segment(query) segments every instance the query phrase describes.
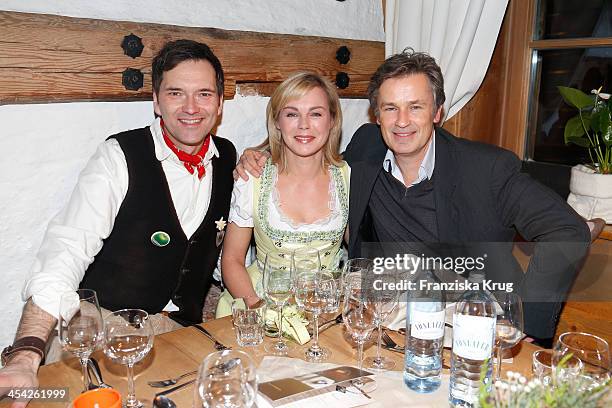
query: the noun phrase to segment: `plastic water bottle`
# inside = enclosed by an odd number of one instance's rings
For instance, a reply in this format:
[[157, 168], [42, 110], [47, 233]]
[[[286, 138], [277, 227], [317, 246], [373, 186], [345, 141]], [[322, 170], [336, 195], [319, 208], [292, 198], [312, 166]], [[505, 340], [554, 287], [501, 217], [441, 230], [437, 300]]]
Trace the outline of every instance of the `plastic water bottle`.
[[439, 285], [439, 281], [433, 273], [428, 271], [423, 271], [417, 276], [415, 290], [409, 292], [408, 297], [406, 319], [406, 336], [404, 374], [404, 382], [410, 389], [420, 393], [428, 393], [437, 390], [441, 383], [442, 355], [444, 331], [445, 306], [444, 295]]
[[479, 388], [482, 384], [480, 378], [482, 370], [486, 371], [484, 381], [490, 388], [492, 369], [492, 354], [495, 335], [496, 322], [495, 301], [491, 294], [485, 291], [467, 291], [458, 300], [453, 318], [453, 341], [449, 400], [451, 407], [471, 407], [478, 399]]

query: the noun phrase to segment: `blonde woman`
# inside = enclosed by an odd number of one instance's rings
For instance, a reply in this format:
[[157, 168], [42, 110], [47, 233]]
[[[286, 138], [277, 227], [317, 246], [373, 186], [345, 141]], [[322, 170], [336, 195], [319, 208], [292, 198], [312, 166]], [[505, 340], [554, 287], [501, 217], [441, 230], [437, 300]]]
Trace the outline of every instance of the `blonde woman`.
[[[226, 289], [222, 295], [217, 310], [217, 318], [231, 314], [231, 300], [237, 297], [245, 298], [249, 307], [262, 297], [261, 273], [266, 253], [273, 251], [290, 252], [303, 247], [321, 248], [322, 265], [327, 268], [335, 266], [348, 218], [349, 168], [338, 153], [342, 123], [341, 107], [335, 87], [325, 79], [314, 73], [300, 72], [292, 75], [275, 90], [267, 106], [267, 119], [268, 139], [259, 147], [270, 151], [270, 156], [260, 178], [250, 177], [247, 182], [240, 178], [235, 184], [221, 263], [223, 282]], [[244, 261], [253, 234], [255, 238], [257, 260], [246, 269]]]

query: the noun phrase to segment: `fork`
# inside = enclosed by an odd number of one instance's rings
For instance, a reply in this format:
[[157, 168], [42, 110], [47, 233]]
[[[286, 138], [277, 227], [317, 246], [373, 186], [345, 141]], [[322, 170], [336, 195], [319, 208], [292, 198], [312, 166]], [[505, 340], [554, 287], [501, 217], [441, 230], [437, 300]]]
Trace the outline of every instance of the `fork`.
[[382, 332], [382, 339], [385, 344], [384, 347], [389, 350], [401, 353], [404, 353], [404, 348], [398, 345], [388, 334], [384, 329]]
[[229, 350], [232, 348], [228, 346], [226, 346], [218, 341], [210, 332], [201, 326], [196, 324], [191, 326], [198, 330], [202, 333], [212, 341], [214, 342], [214, 348], [218, 351]]
[[[399, 346], [388, 334], [387, 332], [383, 330], [382, 333], [382, 339], [385, 344], [384, 347], [385, 348], [389, 350], [401, 353], [405, 353], [404, 347]], [[442, 360], [442, 367], [445, 368], [450, 369], [450, 366]]]
[[167, 380], [149, 381], [148, 384], [149, 386], [157, 388], [164, 388], [169, 386], [174, 385], [181, 379], [188, 376], [193, 375], [197, 373], [197, 370], [193, 370], [195, 371], [188, 372], [174, 378], [166, 379]]

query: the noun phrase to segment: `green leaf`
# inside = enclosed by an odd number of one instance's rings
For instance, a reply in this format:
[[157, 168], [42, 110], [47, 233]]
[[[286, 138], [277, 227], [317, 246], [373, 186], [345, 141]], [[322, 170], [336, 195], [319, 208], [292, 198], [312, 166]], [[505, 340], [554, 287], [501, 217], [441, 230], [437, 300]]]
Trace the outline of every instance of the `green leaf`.
[[573, 88], [558, 86], [558, 90], [566, 103], [577, 108], [577, 109], [582, 110], [586, 108], [594, 105], [594, 98], [579, 90]]
[[604, 104], [600, 104], [599, 109], [591, 115], [591, 128], [596, 132], [602, 132], [609, 126], [610, 122], [610, 111], [608, 107]]
[[565, 137], [565, 144], [572, 143], [582, 147], [587, 148], [591, 147], [591, 143], [589, 141], [586, 137]]
[[564, 139], [566, 144], [570, 142], [575, 143], [574, 140], [582, 138], [585, 133], [582, 120], [579, 115], [567, 120], [564, 131]]

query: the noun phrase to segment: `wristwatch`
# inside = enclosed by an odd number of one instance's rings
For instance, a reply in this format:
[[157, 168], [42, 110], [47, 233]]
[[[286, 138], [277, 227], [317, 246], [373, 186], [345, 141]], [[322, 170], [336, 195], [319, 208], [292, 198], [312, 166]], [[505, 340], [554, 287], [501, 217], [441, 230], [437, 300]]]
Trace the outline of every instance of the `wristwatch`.
[[40, 355], [41, 361], [44, 359], [46, 342], [40, 338], [33, 336], [27, 336], [16, 340], [13, 345], [9, 345], [2, 351], [1, 356], [2, 365], [5, 366], [9, 361], [14, 354], [20, 351], [32, 351]]

